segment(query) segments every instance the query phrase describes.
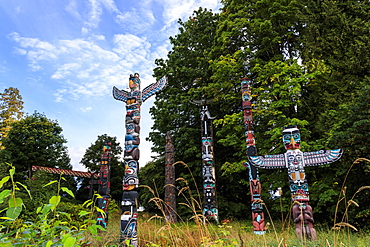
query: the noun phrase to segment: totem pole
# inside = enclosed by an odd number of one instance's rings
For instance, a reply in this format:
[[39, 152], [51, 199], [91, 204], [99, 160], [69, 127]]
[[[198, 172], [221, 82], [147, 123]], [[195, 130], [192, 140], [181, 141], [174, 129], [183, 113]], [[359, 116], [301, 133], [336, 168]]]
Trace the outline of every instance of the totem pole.
[[342, 154], [342, 149], [328, 150], [323, 150], [312, 152], [304, 152], [300, 151], [300, 132], [296, 125], [289, 125], [283, 129], [282, 135], [285, 148], [288, 151], [284, 154], [273, 155], [255, 156], [250, 156], [249, 159], [250, 163], [258, 167], [270, 169], [283, 168], [288, 168], [289, 181], [292, 199], [294, 203], [292, 210], [293, 218], [296, 225], [296, 233], [301, 239], [304, 237], [314, 240], [316, 239], [316, 231], [313, 227], [314, 222], [312, 208], [308, 203], [309, 201], [309, 192], [308, 185], [304, 169], [305, 166], [315, 166], [328, 164], [339, 160]]
[[213, 148], [213, 137], [212, 120], [215, 117], [211, 117], [207, 104], [208, 101], [204, 98], [201, 100], [192, 100], [192, 103], [196, 104], [201, 105], [201, 116], [200, 114], [202, 125], [202, 165], [203, 187], [203, 214], [206, 218], [215, 220], [217, 222], [219, 221], [218, 216], [218, 212], [216, 194], [216, 181], [214, 161]]
[[111, 149], [111, 143], [109, 142], [104, 144], [103, 149], [103, 153], [101, 157], [101, 163], [100, 168], [98, 186], [99, 184], [98, 190], [98, 194], [102, 197], [97, 199], [97, 206], [105, 213], [98, 212], [97, 221], [97, 225], [101, 225], [102, 227], [106, 228], [108, 223], [108, 207], [110, 200], [110, 171]]
[[172, 140], [172, 136], [171, 131], [168, 131], [166, 135], [165, 159], [165, 215], [167, 223], [177, 223], [176, 198], [175, 177], [175, 167], [173, 166], [174, 162], [174, 146]]
[[[254, 233], [262, 236], [265, 232], [265, 223], [264, 219], [263, 206], [261, 196], [262, 191], [261, 186], [259, 179], [258, 168], [251, 163], [245, 162], [249, 169], [249, 176], [250, 186], [251, 200], [252, 222], [253, 220]], [[242, 106], [244, 118], [244, 122], [246, 141], [247, 155], [248, 157], [257, 155], [257, 151], [255, 143], [254, 133], [253, 128], [252, 105], [251, 84], [253, 83], [247, 78], [241, 78]]]
[[138, 192], [139, 182], [138, 176], [139, 168], [139, 163], [140, 125], [140, 108], [142, 103], [157, 92], [164, 88], [167, 81], [166, 77], [161, 78], [158, 82], [151, 84], [141, 92], [139, 74], [135, 72], [134, 76], [130, 75], [129, 84], [130, 92], [120, 90], [113, 86], [113, 97], [117, 100], [122, 101], [126, 103], [126, 130], [124, 154], [125, 174], [123, 180], [122, 210], [121, 219], [121, 230], [120, 228], [121, 241], [128, 240], [130, 241], [130, 245], [138, 246], [137, 221]]

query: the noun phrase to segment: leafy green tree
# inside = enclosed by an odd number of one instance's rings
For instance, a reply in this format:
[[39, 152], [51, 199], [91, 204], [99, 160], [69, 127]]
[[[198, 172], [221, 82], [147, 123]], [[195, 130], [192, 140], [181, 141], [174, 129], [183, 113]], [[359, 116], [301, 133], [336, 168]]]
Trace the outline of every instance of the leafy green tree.
[[[159, 215], [162, 213], [155, 203], [159, 200], [153, 200], [154, 197], [164, 198], [160, 196], [164, 195], [165, 177], [164, 178], [165, 170], [164, 165], [165, 161], [162, 157], [158, 159], [147, 163], [145, 166], [141, 167], [139, 172], [140, 176], [140, 191], [139, 195], [140, 197], [139, 201], [144, 208], [148, 211], [158, 213]], [[163, 169], [158, 170], [160, 166]]]
[[[313, 183], [311, 187], [312, 199], [317, 216], [328, 220], [327, 212], [334, 212], [336, 205], [336, 201], [347, 172], [353, 161], [361, 155], [364, 159], [368, 154], [366, 147], [363, 143], [367, 137], [368, 129], [366, 112], [368, 108], [368, 100], [366, 95], [370, 68], [368, 50], [370, 49], [369, 40], [370, 26], [368, 22], [368, 15], [370, 8], [369, 2], [363, 1], [325, 1], [304, 1], [306, 7], [299, 10], [300, 21], [306, 26], [301, 33], [300, 41], [302, 45], [301, 52], [302, 61], [309, 67], [322, 67], [327, 72], [318, 77], [312, 78], [303, 91], [301, 96], [304, 107], [300, 109], [300, 115], [305, 116], [309, 124], [305, 127], [310, 130], [310, 135], [306, 137], [309, 144], [323, 149], [344, 148], [343, 158], [330, 166], [319, 167], [312, 169], [311, 178], [319, 183]], [[352, 194], [360, 187], [366, 184], [368, 177], [365, 163], [354, 167], [346, 181], [347, 195]], [[351, 215], [351, 223], [358, 222], [362, 225], [364, 218], [357, 219]], [[367, 199], [362, 197], [364, 204], [368, 204]], [[331, 214], [328, 219], [333, 219]]]
[[[248, 171], [241, 164], [247, 160], [242, 111], [241, 106], [240, 78], [245, 76], [254, 81], [252, 91], [253, 99], [256, 103], [253, 112], [255, 136], [259, 155], [285, 152], [282, 147], [281, 138], [282, 127], [289, 124], [297, 124], [303, 127], [308, 124], [304, 117], [298, 117], [297, 108], [301, 107], [301, 92], [312, 74], [308, 75], [304, 67], [297, 62], [300, 45], [297, 41], [302, 26], [298, 21], [297, 10], [301, 7], [298, 1], [273, 1], [269, 0], [253, 1], [228, 0], [223, 2], [224, 6], [217, 26], [216, 37], [216, 42], [212, 50], [214, 60], [211, 61], [212, 75], [212, 83], [208, 85], [209, 91], [213, 92], [217, 101], [221, 103], [222, 107], [216, 114], [221, 117], [214, 121], [217, 131], [218, 141], [223, 147], [215, 150], [221, 157], [222, 170], [230, 179], [231, 187], [241, 192], [236, 196], [230, 191], [225, 194], [231, 203], [237, 198], [248, 197]], [[264, 193], [263, 197], [270, 208], [276, 204], [269, 200], [268, 189], [270, 185], [277, 188], [282, 186], [286, 180], [286, 175], [280, 171], [264, 171], [260, 173]], [[249, 206], [247, 201], [241, 201], [246, 204], [243, 217], [248, 216]], [[245, 185], [243, 189], [237, 184], [241, 183]], [[233, 211], [234, 207], [227, 211]]]
[[[112, 198], [119, 202], [122, 198], [122, 181], [124, 174], [124, 168], [123, 164], [119, 160], [120, 156], [123, 151], [116, 137], [111, 137], [106, 134], [98, 136], [96, 141], [86, 150], [84, 155], [81, 160], [80, 163], [87, 168], [89, 172], [96, 173], [100, 171], [101, 160], [101, 156], [103, 153], [103, 147], [104, 143], [109, 142], [111, 143], [111, 150], [112, 154], [111, 163], [111, 183], [110, 181], [111, 189], [111, 194]], [[77, 193], [77, 197], [81, 199], [88, 199], [86, 191], [83, 190], [89, 183], [90, 179], [81, 179], [81, 185]]]
[[328, 0], [318, 1], [304, 1], [306, 7], [299, 10], [301, 22], [305, 24], [305, 28], [301, 33], [300, 41], [302, 44], [301, 55], [304, 62], [308, 62], [313, 60], [320, 61], [321, 66], [326, 66], [329, 73], [324, 77], [311, 83], [301, 97], [305, 97], [306, 105], [306, 110], [301, 113], [309, 117], [309, 127], [312, 132], [311, 138], [325, 145], [325, 141], [328, 137], [329, 129], [337, 123], [342, 121], [343, 115], [338, 111], [338, 106], [344, 105], [357, 100], [357, 93], [361, 91], [363, 87], [367, 82], [363, 79], [369, 76], [370, 66], [370, 59], [368, 51], [370, 48], [370, 26], [368, 20], [370, 5], [368, 1], [332, 1]]
[[6, 137], [7, 133], [9, 132], [11, 123], [12, 123], [21, 119], [24, 116], [23, 107], [24, 102], [22, 101], [22, 97], [19, 92], [20, 91], [16, 88], [10, 87], [6, 89], [5, 89], [3, 93], [0, 94], [0, 140], [1, 140]]
[[[195, 182], [192, 177], [188, 169], [183, 166], [176, 166], [176, 176], [181, 177], [189, 181], [190, 186], [195, 190], [194, 182], [201, 188], [201, 171], [202, 167], [201, 162], [201, 140], [200, 107], [190, 102], [193, 100], [199, 100], [202, 96], [209, 97], [209, 93], [201, 88], [210, 83], [211, 71], [209, 67], [210, 54], [214, 40], [215, 33], [218, 16], [207, 9], [200, 8], [186, 21], [179, 20], [179, 33], [174, 37], [170, 37], [170, 41], [173, 47], [166, 60], [160, 59], [156, 60], [157, 67], [154, 71], [154, 76], [159, 77], [166, 75], [168, 76], [168, 84], [164, 90], [156, 94], [155, 106], [149, 110], [154, 119], [153, 131], [149, 135], [149, 140], [153, 142], [153, 151], [163, 155], [165, 147], [165, 136], [166, 132], [171, 130], [174, 132], [173, 136], [176, 153], [175, 160], [185, 162], [189, 167], [194, 176]], [[164, 167], [163, 162], [154, 162], [153, 166], [157, 166], [157, 171], [161, 173], [161, 180], [164, 181]], [[141, 184], [151, 185], [153, 182], [140, 175]]]
[[7, 137], [3, 139], [3, 145], [5, 149], [1, 151], [1, 155], [2, 161], [10, 163], [17, 169], [17, 178], [24, 177], [31, 177], [33, 165], [59, 168], [66, 169], [71, 169], [70, 160], [68, 153], [67, 148], [64, 144], [67, 142], [62, 134], [62, 129], [57, 121], [50, 120], [43, 114], [36, 112], [18, 121], [13, 123]]
[[[280, 1], [266, 0], [258, 1], [224, 0], [222, 11], [212, 19], [204, 18], [213, 14], [195, 10], [193, 17], [185, 22], [180, 21], [179, 34], [170, 39], [173, 47], [166, 60], [160, 59], [156, 61], [157, 67], [154, 71], [155, 76], [169, 75], [169, 83], [166, 89], [157, 95], [155, 106], [151, 110], [155, 123], [150, 137], [156, 152], [163, 154], [165, 143], [164, 135], [169, 130], [174, 130], [176, 160], [187, 162], [196, 177], [197, 183], [201, 184], [199, 165], [196, 159], [200, 160], [198, 139], [200, 122], [197, 118], [197, 108], [188, 103], [190, 99], [205, 95], [213, 100], [210, 109], [211, 114], [217, 117], [214, 121], [217, 186], [221, 217], [227, 216], [249, 217], [248, 172], [241, 164], [246, 161], [244, 128], [241, 107], [240, 78], [246, 76], [254, 82], [252, 90], [256, 108], [253, 112], [257, 148], [260, 155], [284, 153], [281, 137], [282, 126], [296, 123], [302, 132], [302, 151], [312, 151], [344, 147], [346, 151], [341, 161], [331, 165], [307, 168], [306, 172], [310, 184], [311, 204], [318, 215], [317, 219], [333, 219], [333, 214], [328, 217], [327, 212], [334, 212], [341, 184], [353, 159], [350, 155], [366, 155], [366, 146], [359, 143], [366, 141], [368, 131], [367, 124], [368, 119], [366, 91], [370, 70], [367, 57], [369, 30], [368, 18], [369, 3], [365, 1], [316, 1], [284, 0]], [[280, 205], [268, 199], [268, 188], [282, 187], [285, 192], [283, 199], [285, 213], [290, 210], [291, 203], [286, 170], [261, 170], [260, 175], [264, 192], [263, 199], [272, 212], [280, 212]], [[363, 164], [354, 178], [358, 181], [364, 182], [356, 176], [366, 173], [367, 166]], [[158, 160], [153, 163], [145, 172], [152, 171], [162, 163]], [[176, 170], [178, 176], [185, 175], [185, 169]], [[359, 185], [351, 181], [350, 185], [357, 189]], [[164, 169], [157, 168], [158, 172]]]

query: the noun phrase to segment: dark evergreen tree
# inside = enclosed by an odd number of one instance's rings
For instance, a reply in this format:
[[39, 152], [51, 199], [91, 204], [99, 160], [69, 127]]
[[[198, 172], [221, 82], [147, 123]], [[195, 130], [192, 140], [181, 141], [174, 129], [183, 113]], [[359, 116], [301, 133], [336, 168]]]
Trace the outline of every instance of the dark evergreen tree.
[[[333, 213], [335, 209], [337, 199], [347, 172], [353, 161], [362, 155], [367, 158], [366, 148], [362, 141], [367, 137], [368, 127], [366, 123], [369, 119], [365, 112], [369, 107], [368, 99], [366, 95], [369, 75], [369, 42], [370, 26], [368, 20], [370, 8], [369, 2], [363, 1], [325, 1], [304, 1], [305, 8], [300, 9], [300, 20], [306, 28], [301, 32], [300, 43], [302, 44], [301, 55], [303, 62], [309, 69], [320, 68], [326, 73], [311, 79], [302, 92], [302, 102], [303, 106], [300, 110], [300, 114], [306, 116], [309, 123], [307, 127], [311, 132], [307, 139], [311, 146], [324, 149], [343, 147], [344, 153], [341, 160], [330, 166], [315, 168], [312, 172], [313, 179], [321, 182], [311, 185], [312, 200], [318, 202], [315, 211], [321, 219], [328, 219], [327, 212], [332, 212], [328, 220], [333, 220]], [[354, 167], [346, 181], [347, 195], [353, 195], [358, 188], [366, 184], [369, 177], [365, 163]], [[351, 217], [350, 223], [363, 222], [366, 217], [364, 213], [360, 218]], [[369, 201], [365, 197], [361, 197], [363, 204], [368, 205]], [[354, 211], [359, 212], [364, 208]]]
[[[111, 162], [111, 197], [117, 201], [121, 201], [122, 197], [122, 181], [124, 174], [124, 166], [119, 160], [123, 150], [122, 149], [116, 137], [111, 137], [106, 134], [98, 136], [96, 141], [86, 150], [84, 155], [81, 160], [80, 163], [87, 168], [89, 172], [96, 173], [100, 172], [101, 156], [103, 153], [103, 147], [104, 143], [109, 142], [111, 143], [111, 151], [112, 155]], [[91, 179], [81, 178], [79, 180], [81, 185], [77, 194], [80, 201], [88, 200], [88, 192], [87, 188]], [[93, 188], [97, 191], [97, 185]]]

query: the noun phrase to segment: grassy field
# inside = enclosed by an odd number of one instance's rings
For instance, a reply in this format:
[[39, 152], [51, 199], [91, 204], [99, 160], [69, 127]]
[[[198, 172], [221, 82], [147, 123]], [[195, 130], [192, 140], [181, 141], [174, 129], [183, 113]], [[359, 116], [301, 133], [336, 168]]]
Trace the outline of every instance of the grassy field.
[[[294, 225], [282, 229], [281, 224], [267, 224], [268, 228], [266, 234], [262, 235], [255, 235], [251, 226], [251, 222], [230, 222], [226, 224], [207, 224], [190, 222], [186, 223], [168, 224], [164, 223], [161, 217], [150, 217], [143, 213], [139, 215], [138, 231], [139, 233], [139, 245], [147, 247], [222, 247], [265, 247], [269, 246], [274, 247], [278, 246], [287, 247], [300, 246], [309, 247], [318, 246], [337, 247], [341, 246], [356, 247], [366, 247], [370, 246], [370, 235], [365, 233], [358, 232], [354, 233], [350, 228], [342, 228], [338, 230], [333, 230], [328, 227], [324, 227], [316, 225], [318, 239], [315, 241], [301, 240], [296, 237]], [[119, 217], [118, 213], [110, 218], [110, 222], [106, 232], [101, 232], [101, 241], [94, 239], [92, 246], [119, 246], [118, 242], [119, 236]]]
[[[283, 224], [279, 222], [267, 222], [266, 226], [267, 230], [265, 235], [257, 235], [253, 233], [252, 221], [235, 221], [219, 224], [206, 224], [201, 220], [202, 216], [197, 213], [201, 211], [200, 203], [195, 200], [189, 190], [181, 190], [178, 194], [183, 194], [187, 191], [189, 194], [183, 196], [188, 199], [188, 207], [193, 209], [194, 215], [191, 221], [172, 224], [168, 224], [164, 222], [163, 216], [151, 216], [144, 212], [139, 214], [138, 223], [139, 246], [144, 247], [281, 247], [312, 247], [316, 246], [337, 247], [370, 247], [370, 235], [366, 232], [358, 232], [356, 228], [346, 222], [351, 205], [356, 205], [354, 199], [357, 194], [364, 190], [370, 189], [370, 186], [364, 186], [358, 189], [357, 192], [348, 199], [346, 197], [344, 182], [341, 193], [338, 200], [335, 215], [336, 220], [337, 218], [338, 209], [340, 204], [345, 204], [345, 210], [344, 215], [340, 222], [334, 222], [335, 227], [315, 225], [318, 240], [312, 241], [305, 239], [301, 240], [296, 236], [295, 229], [295, 225], [289, 220]], [[118, 239], [119, 239], [120, 217], [118, 211], [110, 215], [110, 222], [106, 232], [101, 232], [99, 241], [94, 238], [92, 246], [119, 246]], [[148, 188], [153, 194], [153, 200], [164, 216], [163, 203], [156, 192]], [[366, 159], [358, 159], [352, 165], [347, 174], [349, 173], [353, 165], [362, 160], [370, 161]], [[182, 162], [176, 162], [182, 164], [188, 166]]]

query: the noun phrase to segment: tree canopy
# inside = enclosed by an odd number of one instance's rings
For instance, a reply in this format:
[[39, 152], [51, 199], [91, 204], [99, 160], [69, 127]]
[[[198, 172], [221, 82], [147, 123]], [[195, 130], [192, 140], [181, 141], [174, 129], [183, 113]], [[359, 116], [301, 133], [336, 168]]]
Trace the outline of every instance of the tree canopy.
[[45, 115], [37, 112], [35, 112], [31, 115], [27, 116], [20, 120], [11, 124], [11, 128], [6, 136], [3, 140], [3, 144], [4, 148], [1, 152], [2, 161], [10, 163], [16, 168], [18, 177], [22, 177], [26, 176], [30, 178], [33, 165], [59, 168], [64, 169], [71, 169], [70, 160], [67, 149], [65, 145], [66, 141], [62, 134], [62, 129], [57, 121], [48, 119]]
[[[282, 127], [294, 123], [300, 128], [302, 135], [301, 151], [316, 151], [322, 149], [344, 148], [345, 152], [341, 160], [334, 164], [306, 169], [311, 194], [311, 202], [318, 219], [333, 220], [333, 214], [327, 215], [327, 211], [333, 212], [347, 171], [355, 158], [368, 156], [366, 141], [369, 132], [368, 62], [367, 55], [370, 26], [368, 22], [370, 3], [362, 1], [308, 1], [292, 0], [276, 1], [266, 0], [258, 1], [224, 0], [220, 14], [200, 8], [186, 21], [179, 20], [179, 33], [170, 39], [172, 47], [166, 59], [157, 59], [154, 74], [157, 78], [168, 74], [168, 86], [156, 96], [155, 106], [150, 110], [154, 120], [154, 126], [149, 138], [154, 144], [154, 151], [164, 155], [165, 132], [173, 129], [176, 154], [175, 159], [187, 163], [200, 189], [201, 185], [200, 130], [199, 109], [188, 102], [192, 99], [199, 99], [202, 95], [213, 100], [209, 107], [212, 115], [216, 117], [214, 121], [215, 143], [214, 151], [216, 167], [217, 191], [220, 217], [249, 217], [248, 172], [242, 164], [246, 159], [246, 150], [241, 108], [240, 77], [249, 77], [253, 82], [252, 92], [255, 105], [253, 112], [256, 142], [259, 155], [284, 153], [281, 137]], [[264, 193], [262, 197], [268, 207], [280, 212], [280, 206], [271, 199], [268, 190], [282, 187], [285, 192], [283, 198], [285, 212], [289, 211], [291, 202], [286, 170], [261, 170], [260, 174]], [[365, 185], [369, 177], [367, 165], [363, 161], [354, 171], [347, 183], [348, 193], [353, 193], [361, 186]], [[159, 159], [140, 171], [153, 178], [165, 180], [163, 176], [151, 175], [149, 171], [164, 171], [163, 159]], [[351, 222], [360, 222], [365, 208], [358, 208], [352, 215]], [[190, 178], [189, 171], [177, 167], [176, 176]], [[143, 178], [142, 183], [153, 185], [149, 178]], [[363, 198], [364, 207], [369, 203], [369, 199]]]
[[14, 122], [19, 120], [22, 119], [22, 118], [24, 114], [23, 110], [23, 106], [24, 102], [22, 101], [22, 97], [20, 94], [19, 90], [16, 88], [10, 87], [6, 89], [5, 89], [3, 93], [0, 94], [0, 140], [1, 140], [6, 137], [6, 136], [10, 129], [10, 125]]
[[[87, 168], [89, 172], [96, 173], [100, 172], [101, 156], [103, 153], [103, 147], [104, 143], [109, 142], [111, 143], [111, 152], [112, 156], [110, 160], [111, 164], [111, 182], [110, 180], [111, 188], [111, 197], [117, 201], [120, 201], [122, 196], [122, 180], [124, 173], [124, 167], [119, 160], [121, 155], [123, 151], [116, 137], [111, 137], [106, 134], [98, 136], [96, 141], [90, 145], [85, 152], [85, 153], [80, 162], [83, 166]], [[81, 192], [84, 188], [84, 187], [88, 185], [89, 179], [83, 179], [82, 185], [80, 189], [80, 198], [88, 199], [85, 192]]]

